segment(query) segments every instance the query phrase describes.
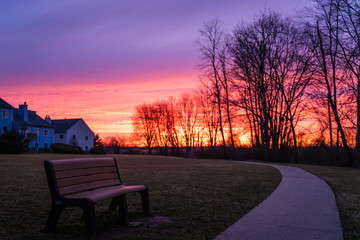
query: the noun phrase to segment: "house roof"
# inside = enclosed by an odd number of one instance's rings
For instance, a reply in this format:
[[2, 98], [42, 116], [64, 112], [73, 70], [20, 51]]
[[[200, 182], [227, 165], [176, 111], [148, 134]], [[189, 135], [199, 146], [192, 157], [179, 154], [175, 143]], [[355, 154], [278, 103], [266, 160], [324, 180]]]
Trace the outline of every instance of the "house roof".
[[63, 119], [59, 120], [52, 120], [51, 122], [54, 127], [55, 127], [55, 131], [56, 133], [65, 132], [75, 124], [82, 119]]
[[26, 121], [21, 117], [19, 115], [18, 109], [14, 109], [13, 120], [21, 127], [30, 126], [34, 126], [50, 128], [54, 128], [51, 124], [36, 114], [36, 111], [33, 111], [29, 110], [28, 113], [28, 121]]
[[1, 98], [0, 99], [0, 107], [12, 109], [15, 107], [13, 107]]

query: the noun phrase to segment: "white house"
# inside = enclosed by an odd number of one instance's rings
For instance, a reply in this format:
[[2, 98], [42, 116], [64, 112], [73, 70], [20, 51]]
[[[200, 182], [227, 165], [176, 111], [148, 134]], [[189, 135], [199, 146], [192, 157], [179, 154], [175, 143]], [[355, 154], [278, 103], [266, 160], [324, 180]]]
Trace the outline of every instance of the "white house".
[[94, 146], [94, 134], [84, 121], [83, 119], [70, 119], [52, 120], [47, 116], [45, 119], [55, 127], [54, 143], [61, 143], [68, 144], [81, 147], [85, 151], [91, 150]]

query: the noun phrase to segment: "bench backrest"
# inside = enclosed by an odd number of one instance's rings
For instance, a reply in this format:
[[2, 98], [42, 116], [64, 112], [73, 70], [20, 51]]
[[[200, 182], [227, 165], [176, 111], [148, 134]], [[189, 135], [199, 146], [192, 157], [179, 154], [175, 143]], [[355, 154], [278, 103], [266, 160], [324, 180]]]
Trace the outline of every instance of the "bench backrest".
[[81, 158], [79, 159], [51, 160], [44, 162], [47, 177], [52, 197], [59, 197], [59, 195], [65, 196], [71, 194], [109, 186], [113, 186], [122, 184], [117, 167], [116, 160], [112, 158]]

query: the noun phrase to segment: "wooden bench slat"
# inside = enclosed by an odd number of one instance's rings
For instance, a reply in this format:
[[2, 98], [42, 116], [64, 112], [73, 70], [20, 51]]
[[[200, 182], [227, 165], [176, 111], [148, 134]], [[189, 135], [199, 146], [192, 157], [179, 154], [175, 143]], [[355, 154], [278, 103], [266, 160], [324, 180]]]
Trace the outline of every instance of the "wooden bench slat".
[[87, 183], [76, 185], [60, 188], [59, 189], [59, 190], [62, 195], [66, 195], [79, 192], [86, 191], [97, 188], [99, 188], [107, 186], [120, 185], [120, 183], [119, 179], [109, 179], [111, 180], [106, 180], [93, 182], [91, 183]]
[[98, 174], [86, 175], [73, 177], [69, 178], [62, 179], [57, 181], [59, 189], [60, 188], [69, 186], [78, 185], [84, 183], [90, 183], [96, 181], [114, 179], [118, 179], [118, 177], [117, 173], [100, 173]]
[[107, 187], [105, 188], [97, 189], [90, 191], [82, 192], [69, 195], [67, 195], [67, 197], [74, 198], [87, 198], [91, 199], [94, 203], [110, 198], [123, 194], [134, 192], [142, 191], [148, 188], [144, 185], [135, 185], [131, 186], [119, 185], [117, 186]]
[[60, 171], [62, 171], [72, 169], [80, 169], [87, 168], [100, 167], [111, 166], [115, 166], [114, 160], [112, 158], [98, 159], [89, 159], [85, 158], [83, 159], [73, 159], [57, 160], [51, 161], [55, 172]]
[[73, 170], [59, 171], [55, 173], [55, 176], [58, 182], [61, 179], [79, 176], [95, 174], [100, 173], [117, 173], [116, 168], [112, 166], [110, 167], [99, 167], [93, 168], [79, 169]]

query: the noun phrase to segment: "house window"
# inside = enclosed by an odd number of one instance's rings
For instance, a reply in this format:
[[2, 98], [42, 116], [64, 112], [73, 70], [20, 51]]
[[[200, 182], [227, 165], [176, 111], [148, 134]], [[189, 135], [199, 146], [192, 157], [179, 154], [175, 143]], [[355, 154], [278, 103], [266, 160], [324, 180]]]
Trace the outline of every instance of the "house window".
[[37, 141], [35, 144], [35, 148], [38, 148], [39, 147], [39, 143]]
[[88, 136], [87, 137], [86, 135], [85, 140], [88, 140]]
[[59, 138], [62, 139], [64, 138], [64, 135], [62, 134], [60, 134]]
[[35, 134], [38, 135], [39, 135], [39, 129], [35, 129]]
[[48, 130], [44, 130], [44, 135], [47, 136], [49, 135]]
[[2, 117], [4, 118], [8, 118], [8, 111], [7, 110], [3, 110], [2, 113]]
[[4, 133], [8, 132], [8, 130], [7, 126], [3, 126], [2, 129], [2, 133]]
[[44, 143], [44, 148], [47, 149], [48, 147], [48, 143]]
[[27, 135], [29, 133], [29, 129], [27, 127], [26, 132]]
[[88, 150], [88, 146], [86, 146], [86, 150]]
[[76, 139], [76, 135], [73, 135], [73, 139], [75, 140]]

